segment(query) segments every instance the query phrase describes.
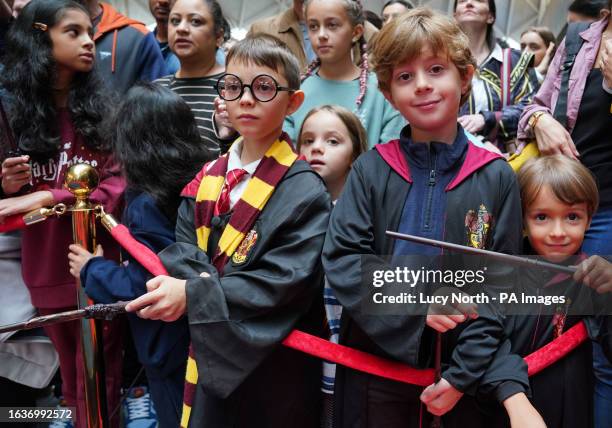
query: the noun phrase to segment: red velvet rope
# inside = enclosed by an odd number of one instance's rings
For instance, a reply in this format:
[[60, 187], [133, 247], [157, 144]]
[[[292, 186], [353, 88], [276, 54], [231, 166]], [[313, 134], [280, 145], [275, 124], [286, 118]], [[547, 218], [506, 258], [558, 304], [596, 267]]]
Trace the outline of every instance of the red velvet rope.
[[588, 337], [588, 333], [584, 322], [579, 322], [557, 338], [547, 344], [524, 358], [528, 365], [528, 375], [533, 376], [567, 355], [585, 341]]
[[158, 256], [152, 250], [141, 243], [134, 238], [127, 227], [121, 224], [111, 228], [110, 232], [114, 239], [135, 259], [152, 274], [156, 276], [161, 275], [169, 275]]
[[325, 340], [298, 330], [294, 330], [282, 341], [283, 345], [319, 358], [370, 374], [401, 382], [425, 387], [434, 383], [434, 369], [419, 370], [404, 364], [386, 359]]
[[16, 214], [18, 215], [13, 215], [5, 218], [3, 223], [0, 224], [0, 233], [4, 233], [24, 228], [27, 226], [26, 225], [23, 218], [23, 214]]
[[[367, 373], [401, 382], [421, 386], [427, 386], [434, 383], [434, 369], [417, 370], [403, 363], [396, 362], [328, 341], [294, 329], [283, 341], [283, 345], [319, 358]], [[586, 340], [588, 336], [584, 323], [580, 322], [553, 341], [524, 358], [528, 365], [528, 376], [533, 376], [565, 356]], [[158, 256], [151, 250], [136, 240], [124, 225], [118, 225], [111, 230], [111, 234], [125, 250], [154, 275], [169, 275]]]

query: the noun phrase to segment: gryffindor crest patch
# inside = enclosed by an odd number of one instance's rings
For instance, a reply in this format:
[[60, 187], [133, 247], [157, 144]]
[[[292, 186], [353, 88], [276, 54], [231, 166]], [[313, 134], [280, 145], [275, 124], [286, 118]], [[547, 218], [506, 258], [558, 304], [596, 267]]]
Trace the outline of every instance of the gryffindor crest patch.
[[252, 229], [245, 237], [235, 251], [232, 257], [232, 262], [237, 265], [245, 263], [248, 259], [249, 254], [258, 239], [258, 235], [256, 230]]
[[481, 204], [477, 213], [473, 210], [469, 210], [465, 218], [465, 222], [466, 232], [468, 236], [468, 242], [470, 246], [474, 248], [483, 249], [487, 246], [487, 242], [489, 237], [489, 233], [492, 227], [492, 217], [483, 203]]

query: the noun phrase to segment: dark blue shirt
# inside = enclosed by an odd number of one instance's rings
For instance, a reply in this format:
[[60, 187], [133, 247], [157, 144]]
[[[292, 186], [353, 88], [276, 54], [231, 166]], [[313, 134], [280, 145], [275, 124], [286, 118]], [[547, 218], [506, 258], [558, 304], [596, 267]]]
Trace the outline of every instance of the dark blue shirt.
[[173, 75], [180, 69], [180, 64], [179, 60], [170, 48], [168, 42], [160, 42], [157, 38], [157, 27], [152, 31], [157, 41], [165, 63], [167, 73]]
[[[175, 369], [186, 361], [189, 341], [189, 335], [186, 317], [170, 323], [161, 321], [140, 319], [134, 314], [128, 314], [128, 319], [140, 362], [148, 368], [147, 375], [155, 374], [162, 377], [169, 373], [173, 373]], [[99, 257], [91, 258], [81, 272], [80, 276], [87, 295], [97, 303], [110, 303], [131, 300], [146, 293], [146, 282], [153, 277], [147, 270], [130, 256], [124, 253], [125, 265], [119, 265], [115, 262]], [[175, 242], [174, 225], [161, 211], [152, 197], [143, 193], [126, 192], [126, 207], [122, 221], [138, 241], [157, 253]]]
[[[446, 220], [446, 188], [458, 172], [464, 160], [468, 145], [468, 140], [462, 128], [458, 127], [457, 137], [451, 145], [437, 142], [423, 143], [416, 143], [411, 140], [410, 127], [406, 126], [402, 131], [400, 138], [401, 147], [408, 163], [412, 184], [404, 205], [400, 222], [398, 232], [439, 240], [444, 240], [444, 227]], [[440, 255], [440, 249], [433, 247], [407, 241], [397, 240], [394, 247], [393, 255]]]

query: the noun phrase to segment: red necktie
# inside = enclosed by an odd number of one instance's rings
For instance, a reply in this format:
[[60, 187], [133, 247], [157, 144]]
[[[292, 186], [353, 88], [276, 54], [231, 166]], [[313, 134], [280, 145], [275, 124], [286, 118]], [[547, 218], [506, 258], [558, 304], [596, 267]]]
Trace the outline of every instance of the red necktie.
[[226, 179], [214, 209], [214, 215], [217, 216], [224, 214], [230, 210], [230, 194], [233, 188], [240, 182], [247, 172], [246, 170], [238, 168], [232, 170], [227, 173]]

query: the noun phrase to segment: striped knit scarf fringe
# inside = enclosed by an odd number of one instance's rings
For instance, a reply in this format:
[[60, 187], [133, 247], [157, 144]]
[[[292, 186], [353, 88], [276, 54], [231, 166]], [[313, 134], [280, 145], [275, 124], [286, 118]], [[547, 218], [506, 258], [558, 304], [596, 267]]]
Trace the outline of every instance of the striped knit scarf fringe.
[[[287, 135], [283, 133], [279, 140], [275, 141], [265, 154], [239, 201], [234, 206], [232, 215], [220, 238], [218, 245], [213, 254], [212, 262], [222, 277], [226, 263], [233, 254], [252, 227], [259, 215], [274, 192], [277, 185], [297, 158]], [[199, 248], [207, 252], [214, 207], [224, 185], [228, 164], [228, 154], [218, 159], [205, 174], [201, 181], [196, 197], [195, 216], [195, 225]], [[190, 346], [187, 367], [181, 427], [186, 428], [188, 424], [198, 378], [197, 368], [192, 346]]]

